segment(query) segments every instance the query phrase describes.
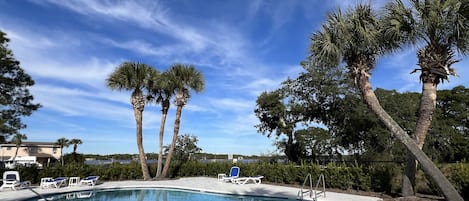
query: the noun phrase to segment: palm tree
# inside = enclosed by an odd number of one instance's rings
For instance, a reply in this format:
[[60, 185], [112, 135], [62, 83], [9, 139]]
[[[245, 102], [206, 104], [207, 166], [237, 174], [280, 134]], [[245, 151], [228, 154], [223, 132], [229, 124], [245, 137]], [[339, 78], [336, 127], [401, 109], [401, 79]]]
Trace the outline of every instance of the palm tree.
[[71, 139], [69, 143], [69, 144], [73, 145], [73, 152], [75, 155], [78, 145], [83, 143], [81, 139]]
[[16, 145], [16, 149], [15, 154], [13, 158], [13, 162], [14, 162], [17, 156], [18, 152], [18, 151], [20, 147], [23, 142], [23, 140], [27, 140], [27, 138], [26, 134], [20, 134], [18, 133], [14, 135], [11, 140], [11, 143]]
[[159, 178], [162, 172], [163, 150], [163, 141], [165, 125], [167, 114], [169, 110], [170, 106], [170, 100], [175, 93], [175, 88], [171, 81], [170, 76], [166, 71], [160, 75], [154, 75], [152, 81], [149, 87], [148, 85], [149, 95], [148, 101], [154, 100], [157, 104], [161, 104], [161, 110], [162, 114], [160, 127], [159, 134], [159, 152], [158, 157], [157, 170], [155, 178]]
[[147, 86], [149, 80], [156, 70], [150, 66], [145, 64], [138, 63], [132, 62], [124, 62], [116, 68], [112, 74], [106, 79], [107, 85], [110, 89], [122, 91], [120, 90], [132, 91], [130, 101], [133, 107], [134, 114], [136, 121], [136, 134], [139, 157], [141, 164], [142, 172], [144, 180], [151, 180], [146, 160], [143, 146], [142, 125], [143, 114], [145, 103], [145, 98], [142, 90]]
[[176, 112], [176, 117], [174, 125], [174, 130], [172, 142], [169, 149], [164, 166], [163, 171], [161, 176], [166, 177], [168, 173], [169, 168], [172, 156], [177, 139], [180, 126], [180, 121], [181, 117], [182, 109], [187, 103], [190, 97], [190, 90], [194, 90], [196, 93], [201, 92], [204, 88], [204, 79], [201, 72], [195, 69], [193, 65], [178, 64], [174, 64], [167, 72], [168, 77], [170, 80], [170, 85], [173, 86], [176, 92], [175, 103], [177, 107]]
[[322, 30], [313, 34], [311, 48], [313, 65], [324, 65], [333, 67], [340, 65], [342, 61], [346, 66], [360, 91], [363, 99], [370, 108], [386, 126], [397, 139], [403, 143], [406, 147], [421, 164], [424, 170], [440, 188], [447, 200], [462, 200], [462, 198], [448, 180], [410, 137], [391, 117], [381, 106], [376, 96], [373, 91], [369, 80], [376, 63], [376, 60], [380, 54], [395, 50], [397, 44], [384, 37], [386, 32], [381, 29], [382, 23], [372, 11], [370, 5], [359, 5], [344, 14], [340, 11], [328, 16], [328, 21], [322, 26]]
[[64, 165], [63, 154], [63, 148], [65, 147], [69, 147], [70, 143], [68, 142], [71, 142], [67, 139], [63, 137], [61, 138], [60, 138], [57, 140], [56, 145], [59, 145], [60, 146], [61, 154], [61, 158], [60, 156], [61, 160], [62, 166]]
[[[387, 12], [385, 19], [385, 27], [389, 35], [401, 43], [422, 44], [424, 45], [418, 50], [417, 55], [419, 68], [412, 72], [420, 71], [420, 80], [422, 83], [422, 95], [420, 100], [419, 115], [416, 125], [416, 129], [413, 137], [420, 149], [422, 149], [432, 121], [432, 117], [436, 107], [437, 89], [438, 84], [448, 79], [449, 75], [457, 75], [451, 65], [459, 61], [454, 59], [455, 51], [466, 55], [469, 51], [469, 0], [449, 0], [445, 1], [435, 0], [412, 0], [409, 8], [400, 0], [396, 0], [386, 6]], [[414, 189], [415, 185], [416, 163], [415, 158], [408, 154], [407, 162], [405, 172], [403, 179], [402, 192], [403, 196], [410, 196], [415, 194]]]

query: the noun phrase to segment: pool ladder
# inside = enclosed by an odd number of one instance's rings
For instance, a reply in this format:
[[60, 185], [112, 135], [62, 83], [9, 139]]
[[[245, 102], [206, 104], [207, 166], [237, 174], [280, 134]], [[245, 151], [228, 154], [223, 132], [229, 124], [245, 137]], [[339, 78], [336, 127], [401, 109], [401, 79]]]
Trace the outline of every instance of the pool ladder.
[[[315, 201], [317, 201], [318, 197], [322, 194], [326, 197], [325, 184], [325, 180], [324, 175], [325, 174], [321, 173], [318, 179], [314, 191], [313, 188], [312, 178], [311, 174], [308, 174], [305, 179], [302, 186], [301, 190], [297, 193], [299, 194], [297, 195], [299, 200], [304, 200], [304, 194], [310, 193], [309, 194], [309, 198], [313, 199]], [[304, 188], [306, 184], [309, 180], [309, 191], [308, 189], [304, 190]], [[322, 191], [318, 191], [319, 186], [322, 181]], [[314, 198], [313, 197], [314, 194]]]

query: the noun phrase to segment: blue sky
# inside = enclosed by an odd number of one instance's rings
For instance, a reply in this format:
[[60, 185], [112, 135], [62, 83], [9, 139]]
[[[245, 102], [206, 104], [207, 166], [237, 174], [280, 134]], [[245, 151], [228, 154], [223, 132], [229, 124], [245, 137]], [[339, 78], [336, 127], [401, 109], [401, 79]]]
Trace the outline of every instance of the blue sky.
[[[37, 82], [30, 92], [43, 107], [31, 116], [24, 119], [29, 127], [21, 132], [27, 134], [29, 141], [55, 141], [61, 137], [82, 139], [84, 143], [78, 147], [78, 152], [103, 154], [120, 153], [137, 153], [135, 138], [135, 122], [129, 99], [131, 93], [112, 91], [105, 86], [105, 79], [123, 61], [136, 61], [148, 64], [161, 71], [166, 70], [173, 62], [194, 64], [203, 74], [206, 81], [206, 88], [201, 94], [194, 94], [183, 111], [180, 134], [196, 135], [199, 139], [198, 145], [207, 153], [230, 153], [252, 155], [264, 155], [276, 152], [271, 139], [258, 133], [254, 127], [258, 122], [254, 114], [255, 100], [260, 93], [278, 88], [281, 82], [290, 77], [296, 77], [302, 70], [298, 63], [306, 57], [310, 34], [319, 29], [328, 11], [353, 5], [359, 1], [332, 0], [328, 1], [307, 0], [289, 1], [233, 0], [221, 1], [214, 0], [136, 1], [93, 1], [89, 0], [73, 1], [46, 0], [28, 1], [24, 0], [14, 1], [0, 0], [0, 28], [11, 39], [10, 46], [21, 65]], [[420, 92], [420, 84], [416, 75], [409, 74], [416, 66], [415, 47], [408, 47], [402, 51], [380, 59], [372, 78], [373, 87]], [[153, 104], [146, 106], [144, 114], [144, 152], [157, 152], [158, 140], [157, 135], [160, 122], [160, 108]], [[449, 83], [440, 84], [438, 89], [451, 88], [457, 85], [469, 86], [467, 59], [454, 65], [460, 77], [452, 77]], [[164, 144], [169, 144], [172, 137], [175, 110], [173, 106], [169, 113], [166, 127]], [[371, 1], [374, 7], [381, 7], [384, 1]]]

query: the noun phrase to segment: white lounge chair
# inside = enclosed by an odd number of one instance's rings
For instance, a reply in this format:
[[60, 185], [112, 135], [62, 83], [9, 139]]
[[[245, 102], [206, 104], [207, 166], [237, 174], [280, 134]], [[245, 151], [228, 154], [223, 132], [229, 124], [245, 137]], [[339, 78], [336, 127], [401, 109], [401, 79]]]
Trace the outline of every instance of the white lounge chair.
[[58, 188], [64, 186], [68, 185], [67, 184], [68, 177], [59, 177], [55, 178], [47, 177], [45, 178], [41, 178], [41, 181], [40, 186], [42, 189], [47, 188]]
[[229, 175], [227, 176], [222, 177], [222, 179], [220, 180], [227, 182], [233, 182], [234, 180], [235, 179], [239, 177], [240, 169], [240, 168], [236, 166], [232, 166], [234, 167], [231, 167]]
[[0, 189], [6, 188], [10, 188], [13, 190], [17, 190], [17, 187], [23, 188], [31, 186], [29, 181], [20, 181], [20, 176], [18, 171], [5, 171], [3, 174], [3, 180], [2, 178], [3, 183], [1, 187], [0, 185]]
[[80, 181], [80, 177], [70, 177], [69, 179], [68, 186], [70, 187], [74, 186], [78, 186], [78, 185]]
[[81, 181], [80, 179], [80, 184], [92, 185], [92, 186], [96, 185], [97, 182], [99, 178], [99, 176], [89, 176], [85, 178], [84, 177]]
[[261, 182], [261, 178], [262, 180], [263, 176], [256, 176], [254, 177], [239, 177], [235, 179], [233, 179], [233, 181], [234, 183], [243, 185], [250, 181], [251, 181], [256, 184], [260, 184]]
[[41, 178], [40, 184], [40, 188], [42, 189], [46, 188], [50, 188], [52, 184], [52, 182], [49, 182], [53, 180], [53, 178], [51, 177], [43, 177], [45, 178]]

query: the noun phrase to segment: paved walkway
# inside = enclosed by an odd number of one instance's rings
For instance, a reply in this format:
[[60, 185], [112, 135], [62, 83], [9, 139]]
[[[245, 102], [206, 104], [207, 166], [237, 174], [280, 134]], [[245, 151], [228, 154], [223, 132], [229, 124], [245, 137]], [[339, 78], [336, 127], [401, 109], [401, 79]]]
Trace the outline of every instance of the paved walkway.
[[[155, 187], [178, 188], [200, 191], [209, 192], [229, 194], [248, 195], [265, 196], [297, 199], [298, 188], [288, 187], [266, 184], [258, 184], [248, 183], [243, 185], [220, 182], [216, 178], [200, 177], [188, 177], [174, 180], [152, 181], [120, 181], [104, 182], [94, 187], [88, 186], [66, 187], [55, 189], [41, 189], [37, 187], [32, 187], [32, 189], [42, 195], [50, 194], [71, 192], [94, 189], [124, 188], [143, 187]], [[326, 192], [326, 196], [321, 196], [317, 201], [380, 201], [380, 198], [347, 194], [342, 193]], [[0, 193], [0, 201], [16, 201], [18, 200], [37, 196], [32, 191], [25, 189], [14, 191], [7, 189], [3, 189]]]

